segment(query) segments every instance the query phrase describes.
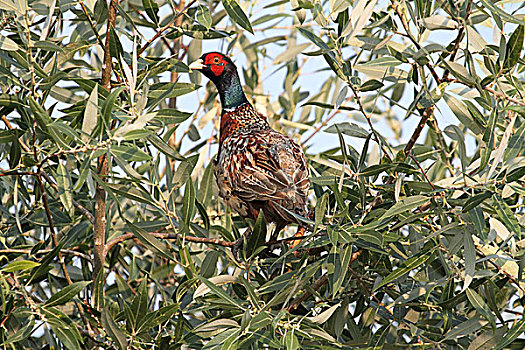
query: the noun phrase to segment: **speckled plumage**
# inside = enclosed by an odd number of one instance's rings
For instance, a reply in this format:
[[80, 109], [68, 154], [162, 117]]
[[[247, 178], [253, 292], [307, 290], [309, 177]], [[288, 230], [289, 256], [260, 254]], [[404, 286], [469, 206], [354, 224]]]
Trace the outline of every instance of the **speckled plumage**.
[[[201, 56], [202, 66], [201, 71], [214, 82], [218, 89], [221, 100], [222, 110], [219, 141], [219, 151], [214, 169], [220, 195], [229, 207], [243, 217], [256, 219], [261, 208], [268, 222], [275, 222], [278, 231], [288, 224], [296, 222], [296, 218], [281, 207], [300, 215], [306, 216], [307, 193], [309, 188], [308, 169], [303, 151], [295, 141], [271, 128], [265, 116], [257, 112], [244, 96], [238, 93], [240, 84], [236, 69], [229, 58], [219, 53], [208, 53]], [[217, 68], [214, 64], [223, 64]]]

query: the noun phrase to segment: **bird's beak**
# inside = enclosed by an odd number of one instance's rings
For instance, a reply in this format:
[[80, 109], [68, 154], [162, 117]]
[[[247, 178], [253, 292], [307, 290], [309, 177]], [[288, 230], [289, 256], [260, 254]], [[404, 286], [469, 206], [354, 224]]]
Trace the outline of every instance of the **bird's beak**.
[[189, 65], [190, 70], [201, 70], [205, 68], [205, 66], [202, 59], [199, 59], [193, 62]]

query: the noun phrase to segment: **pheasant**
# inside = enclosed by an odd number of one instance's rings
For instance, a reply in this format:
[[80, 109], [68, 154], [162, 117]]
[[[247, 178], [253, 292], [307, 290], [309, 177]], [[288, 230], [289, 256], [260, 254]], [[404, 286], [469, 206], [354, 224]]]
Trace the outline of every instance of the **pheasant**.
[[[247, 99], [242, 88], [236, 67], [230, 58], [218, 52], [209, 52], [188, 66], [192, 70], [198, 70], [214, 83], [219, 93], [222, 110], [220, 123], [218, 155], [214, 164], [214, 171], [220, 195], [229, 207], [243, 218], [256, 219], [261, 208], [267, 222], [274, 222], [276, 226], [272, 237], [272, 241], [284, 227], [292, 223], [301, 223], [290, 212], [306, 217], [307, 192], [309, 188], [308, 169], [303, 149], [290, 138], [272, 129], [265, 116], [257, 112]], [[238, 251], [243, 244], [243, 236], [233, 245], [232, 252], [236, 260]], [[244, 236], [248, 236], [252, 232], [248, 228]]]

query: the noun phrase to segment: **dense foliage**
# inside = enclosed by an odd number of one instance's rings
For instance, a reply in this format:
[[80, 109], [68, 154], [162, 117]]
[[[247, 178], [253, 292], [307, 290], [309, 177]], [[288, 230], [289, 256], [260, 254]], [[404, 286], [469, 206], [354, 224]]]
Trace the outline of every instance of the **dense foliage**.
[[[412, 348], [453, 349], [525, 348], [524, 291], [525, 102], [523, 46], [523, 2], [479, 0], [439, 1], [359, 0], [223, 1], [108, 0], [0, 0], [0, 297], [0, 344], [6, 348], [229, 349]], [[296, 247], [288, 243], [296, 228], [290, 227], [277, 242], [264, 243], [268, 229], [262, 216], [255, 222], [244, 222], [219, 200], [210, 164], [217, 149], [218, 102], [215, 88], [186, 66], [204, 51], [218, 50], [235, 56], [249, 99], [268, 116], [273, 127], [292, 136], [305, 147], [311, 172], [311, 218], [300, 218], [311, 229]], [[238, 263], [233, 259], [230, 246], [249, 224], [255, 229]]]

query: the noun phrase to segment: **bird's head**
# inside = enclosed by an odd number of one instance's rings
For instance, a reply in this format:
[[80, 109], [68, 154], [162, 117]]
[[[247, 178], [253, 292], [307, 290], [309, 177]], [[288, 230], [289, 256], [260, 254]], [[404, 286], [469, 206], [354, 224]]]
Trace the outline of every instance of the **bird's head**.
[[228, 75], [235, 74], [238, 72], [234, 64], [230, 58], [218, 52], [210, 52], [204, 54], [197, 60], [189, 65], [190, 70], [198, 70], [215, 83], [216, 83]]

